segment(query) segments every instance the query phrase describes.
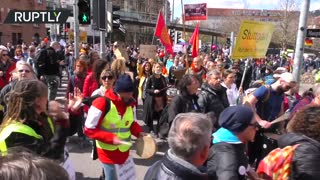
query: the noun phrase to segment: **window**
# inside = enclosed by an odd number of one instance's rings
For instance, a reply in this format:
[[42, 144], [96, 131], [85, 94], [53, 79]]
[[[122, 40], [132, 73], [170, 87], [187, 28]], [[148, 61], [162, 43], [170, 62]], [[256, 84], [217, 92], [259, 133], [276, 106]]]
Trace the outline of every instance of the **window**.
[[38, 5], [39, 4], [42, 4], [42, 0], [37, 0]]
[[16, 45], [17, 43], [17, 34], [16, 33], [12, 33], [12, 44]]
[[39, 28], [40, 26], [40, 24], [35, 23], [34, 22], [33, 27]]
[[2, 23], [2, 13], [4, 10], [2, 7], [0, 10], [0, 23]]

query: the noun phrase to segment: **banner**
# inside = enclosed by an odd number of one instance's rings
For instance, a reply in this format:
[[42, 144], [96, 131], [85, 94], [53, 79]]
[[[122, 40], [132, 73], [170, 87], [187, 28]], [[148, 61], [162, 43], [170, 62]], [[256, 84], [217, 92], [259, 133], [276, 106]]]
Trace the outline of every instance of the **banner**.
[[140, 45], [140, 49], [139, 47], [140, 52], [140, 56], [144, 58], [150, 58], [155, 59], [155, 57], [157, 53], [157, 46], [155, 45]]
[[200, 4], [185, 4], [184, 7], [184, 15], [185, 21], [194, 20], [207, 20], [207, 5], [206, 3], [202, 3]]
[[186, 49], [184, 45], [175, 44], [173, 47], [173, 51], [176, 53], [180, 52], [181, 50], [182, 53], [186, 53]]
[[236, 41], [236, 44], [232, 54], [232, 58], [234, 59], [249, 58], [264, 58], [265, 56], [274, 31], [274, 25], [270, 23], [259, 22], [251, 21], [243, 21], [240, 28]]
[[[85, 31], [80, 31], [79, 36], [79, 41], [82, 42], [86, 43], [87, 41], [87, 32]], [[71, 28], [70, 30], [69, 28], [68, 35], [69, 40], [75, 41], [74, 40], [74, 32]]]
[[117, 180], [135, 180], [137, 179], [136, 175], [135, 166], [133, 159], [131, 156], [129, 156], [125, 163], [121, 165], [115, 164], [115, 169], [117, 177]]

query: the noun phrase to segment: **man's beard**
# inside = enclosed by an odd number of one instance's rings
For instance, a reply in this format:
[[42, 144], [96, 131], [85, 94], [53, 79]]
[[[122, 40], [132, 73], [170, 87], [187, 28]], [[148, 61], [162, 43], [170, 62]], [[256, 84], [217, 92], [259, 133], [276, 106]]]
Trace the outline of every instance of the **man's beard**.
[[121, 98], [122, 102], [127, 106], [131, 105], [134, 101], [134, 99], [133, 98], [127, 99]]
[[280, 94], [282, 94], [286, 92], [287, 91], [289, 91], [284, 89], [280, 86], [276, 88], [278, 89], [276, 91]]

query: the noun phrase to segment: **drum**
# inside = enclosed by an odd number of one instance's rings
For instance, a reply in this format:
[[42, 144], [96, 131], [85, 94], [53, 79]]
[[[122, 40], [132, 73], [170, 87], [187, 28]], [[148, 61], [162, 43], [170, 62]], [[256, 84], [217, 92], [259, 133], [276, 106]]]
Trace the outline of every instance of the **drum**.
[[136, 154], [142, 158], [143, 159], [148, 159], [152, 157], [156, 154], [157, 150], [157, 147], [156, 142], [152, 137], [151, 135], [146, 135], [148, 136], [139, 137], [136, 142]]
[[278, 140], [281, 135], [273, 133], [263, 133], [260, 135], [264, 136], [262, 138], [262, 153], [263, 157], [264, 157], [270, 153], [268, 152], [270, 152], [275, 149], [278, 148], [277, 140]]
[[175, 96], [179, 94], [179, 90], [177, 88], [173, 87], [169, 88], [168, 88], [166, 92], [167, 94], [167, 103], [170, 104], [170, 103]]

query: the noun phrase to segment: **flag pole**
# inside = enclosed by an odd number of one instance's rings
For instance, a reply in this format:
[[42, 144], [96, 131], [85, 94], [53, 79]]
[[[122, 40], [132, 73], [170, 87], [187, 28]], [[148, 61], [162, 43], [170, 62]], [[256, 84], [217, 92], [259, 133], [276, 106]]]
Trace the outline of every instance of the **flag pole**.
[[[185, 20], [184, 7], [183, 0], [181, 0], [182, 17], [183, 25], [183, 39], [186, 40], [186, 35], [185, 24]], [[187, 48], [186, 51], [185, 59], [186, 63], [186, 68], [188, 75], [189, 73], [189, 68], [188, 55]]]

